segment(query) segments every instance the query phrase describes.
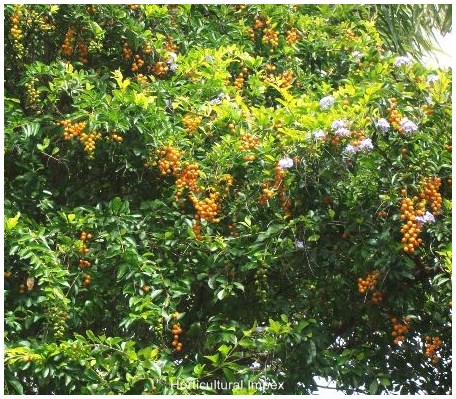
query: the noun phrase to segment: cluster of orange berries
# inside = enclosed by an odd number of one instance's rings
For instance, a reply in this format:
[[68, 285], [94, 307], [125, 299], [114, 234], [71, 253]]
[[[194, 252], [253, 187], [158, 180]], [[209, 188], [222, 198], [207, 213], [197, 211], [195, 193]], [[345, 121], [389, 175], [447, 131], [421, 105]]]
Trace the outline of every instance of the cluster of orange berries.
[[23, 44], [20, 42], [23, 37], [23, 33], [19, 25], [21, 21], [23, 14], [21, 9], [23, 5], [15, 5], [14, 10], [10, 17], [11, 26], [10, 31], [11, 35], [13, 39], [13, 46], [16, 52], [15, 56], [17, 60], [22, 59], [24, 48]]
[[20, 284], [19, 288], [19, 292], [20, 294], [24, 294], [26, 291], [26, 285], [24, 284]]
[[91, 276], [88, 274], [84, 274], [83, 277], [83, 281], [82, 285], [85, 287], [88, 287], [91, 283]]
[[177, 53], [178, 49], [178, 47], [177, 45], [173, 43], [173, 39], [172, 37], [168, 37], [166, 38], [165, 47], [167, 51]]
[[80, 236], [80, 240], [82, 241], [82, 246], [79, 250], [79, 252], [85, 255], [89, 252], [89, 249], [86, 242], [91, 239], [92, 239], [92, 234], [83, 231]]
[[424, 199], [431, 207], [433, 216], [439, 215], [442, 204], [442, 195], [438, 192], [441, 185], [441, 179], [438, 177], [429, 177], [423, 181], [422, 186], [422, 190], [420, 194], [420, 198]]
[[139, 84], [144, 85], [148, 83], [148, 80], [146, 76], [142, 74], [138, 74], [137, 76], [136, 74], [136, 79]]
[[[172, 326], [172, 330], [171, 331], [173, 336], [173, 340], [171, 343], [172, 346], [175, 347], [176, 351], [178, 352], [182, 351], [183, 343], [178, 341], [180, 337], [178, 337], [182, 334], [183, 330], [178, 323]], [[178, 312], [174, 312], [172, 316], [173, 316], [176, 320], [178, 316]]]
[[452, 150], [452, 145], [450, 144], [445, 144], [444, 147], [445, 150], [451, 152]]
[[4, 271], [4, 276], [5, 278], [9, 278], [13, 275], [12, 274], [11, 270], [7, 270], [9, 271]]
[[39, 93], [35, 86], [36, 83], [38, 83], [38, 79], [35, 77], [33, 77], [30, 82], [29, 82], [24, 85], [26, 89], [26, 93], [28, 106], [32, 108], [36, 107], [39, 99]]
[[182, 123], [184, 127], [190, 135], [191, 135], [197, 131], [202, 122], [202, 117], [198, 115], [194, 115], [189, 113], [182, 118]]
[[396, 317], [392, 317], [391, 320], [392, 325], [393, 323], [393, 332], [392, 330], [391, 335], [393, 338], [393, 344], [397, 345], [398, 343], [403, 341], [405, 340], [405, 336], [409, 331], [410, 327], [411, 319], [408, 317], [403, 318], [403, 322], [399, 323]]
[[350, 40], [355, 40], [357, 36], [356, 35], [351, 29], [349, 29], [345, 32], [345, 36]]
[[64, 139], [68, 141], [69, 140], [70, 140], [74, 137], [79, 136], [86, 126], [85, 122], [72, 123], [70, 120], [66, 119], [55, 123], [57, 124], [55, 125], [59, 125], [64, 127]]
[[158, 162], [159, 170], [162, 175], [170, 175], [176, 172], [180, 165], [180, 160], [183, 154], [179, 150], [173, 147], [167, 146], [160, 150], [156, 151], [158, 155], [163, 156]]
[[291, 86], [293, 81], [294, 75], [294, 71], [290, 70], [275, 75], [271, 73], [267, 74], [264, 79], [265, 84], [271, 83], [277, 83], [279, 87], [281, 87], [285, 88]]
[[67, 57], [71, 57], [73, 53], [73, 47], [74, 37], [76, 33], [76, 28], [72, 25], [68, 30], [65, 36], [64, 41], [61, 47], [63, 52]]
[[80, 259], [79, 262], [79, 267], [82, 269], [87, 269], [91, 267], [92, 266], [91, 262], [88, 261], [83, 259]]
[[134, 11], [138, 9], [138, 5], [134, 4], [129, 4], [128, 6], [130, 10]]
[[271, 28], [264, 28], [263, 31], [262, 43], [268, 45], [266, 44], [270, 44], [274, 49], [278, 46], [278, 32]]
[[373, 292], [376, 288], [379, 279], [381, 274], [378, 270], [374, 270], [370, 272], [369, 272], [365, 280], [361, 278], [362, 277], [358, 278], [358, 289], [359, 293], [364, 293], [369, 290]]
[[253, 41], [255, 40], [255, 30], [257, 30], [263, 27], [264, 26], [264, 22], [261, 19], [257, 18], [254, 23], [254, 27], [248, 29], [250, 39]]
[[10, 31], [13, 38], [14, 39], [21, 40], [23, 37], [21, 29], [19, 27], [20, 21], [21, 23], [22, 12], [21, 8], [19, 5], [15, 5], [14, 10], [10, 17], [11, 27]]
[[382, 218], [386, 218], [388, 214], [388, 212], [383, 210], [381, 211], [380, 211], [377, 213], [378, 217]]
[[275, 170], [275, 179], [272, 185], [272, 189], [270, 188], [272, 183], [268, 182], [263, 183], [262, 194], [257, 202], [261, 205], [266, 205], [269, 199], [273, 198], [278, 191], [279, 198], [284, 211], [287, 216], [291, 215], [290, 210], [291, 203], [285, 196], [285, 192], [283, 184], [283, 180], [287, 172], [279, 166], [281, 165], [276, 165]]
[[138, 71], [144, 64], [144, 60], [142, 59], [141, 59], [140, 55], [135, 55], [135, 57], [131, 67], [131, 71], [134, 72]]
[[260, 143], [260, 142], [259, 138], [249, 133], [242, 133], [240, 137], [241, 142], [240, 146], [240, 150], [243, 151], [248, 151], [255, 148], [259, 147]]
[[146, 43], [143, 48], [143, 53], [146, 54], [151, 54], [153, 50], [153, 48], [151, 44], [150, 43]]
[[376, 305], [382, 302], [384, 298], [384, 296], [383, 292], [379, 291], [375, 291], [372, 296], [371, 301], [372, 303]]
[[297, 29], [293, 28], [292, 28], [288, 30], [286, 34], [286, 41], [290, 44], [296, 43], [299, 40], [300, 36], [300, 35]]
[[133, 53], [128, 44], [129, 43], [124, 43], [122, 50], [124, 58], [127, 59], [131, 58], [133, 54]]
[[352, 135], [354, 139], [349, 143], [354, 146], [356, 146], [355, 147], [360, 145], [361, 141], [365, 139], [366, 138], [363, 132], [359, 131], [355, 131], [357, 132], [353, 132]]
[[81, 37], [78, 41], [77, 49], [78, 57], [78, 61], [82, 63], [82, 64], [86, 64], [89, 62], [87, 57], [88, 55], [88, 47], [84, 40]]
[[402, 118], [402, 114], [396, 109], [397, 107], [397, 99], [393, 97], [389, 100], [390, 102], [390, 107], [386, 108], [389, 113], [388, 121], [389, 121], [393, 129], [395, 129], [400, 132], [401, 132], [402, 129], [400, 123]]
[[247, 73], [248, 72], [247, 68], [243, 68], [242, 72], [239, 73], [235, 79], [233, 84], [237, 90], [241, 90], [243, 88], [244, 84], [244, 77]]
[[195, 216], [196, 221], [203, 219], [209, 222], [217, 223], [221, 220], [217, 218], [217, 214], [220, 210], [219, 200], [222, 198], [219, 192], [212, 188], [211, 187], [211, 192], [207, 198], [200, 199], [191, 193], [189, 197], [192, 202], [197, 213]]
[[101, 139], [101, 133], [93, 131], [94, 132], [86, 133], [81, 133], [80, 137], [79, 138], [84, 147], [84, 151], [89, 155], [89, 158], [92, 158], [95, 150], [96, 145], [95, 144], [97, 140]]
[[413, 253], [416, 248], [422, 243], [422, 239], [417, 236], [421, 231], [421, 226], [416, 220], [416, 216], [420, 216], [424, 215], [425, 209], [425, 203], [426, 202], [422, 201], [417, 204], [417, 210], [415, 210], [414, 202], [419, 200], [416, 196], [412, 198], [406, 197], [401, 202], [401, 220], [406, 220], [400, 231], [403, 236], [402, 240], [403, 248], [404, 252]]
[[117, 142], [121, 142], [123, 141], [123, 137], [117, 134], [117, 130], [115, 129], [114, 129], [111, 136], [112, 140]]
[[240, 233], [236, 231], [236, 224], [234, 223], [230, 223], [228, 226], [229, 231], [231, 236], [235, 237], [239, 237], [240, 235]]
[[266, 182], [264, 183], [263, 184], [262, 193], [258, 201], [259, 204], [262, 205], [266, 205], [269, 199], [273, 198], [275, 195], [275, 191], [270, 189], [270, 182]]
[[431, 362], [435, 365], [440, 361], [441, 357], [435, 354], [435, 353], [441, 345], [442, 344], [442, 340], [438, 336], [431, 338], [430, 336], [426, 336], [425, 339], [426, 343], [425, 344], [426, 348], [425, 352], [425, 356], [429, 358], [433, 357], [432, 358]]
[[151, 69], [151, 72], [156, 76], [160, 78], [164, 78], [167, 76], [169, 69], [167, 62], [159, 61], [155, 63]]
[[226, 183], [225, 192], [228, 193], [229, 191], [229, 186], [230, 188], [233, 184], [234, 179], [232, 175], [228, 174], [224, 174], [221, 179], [223, 181]]
[[191, 192], [198, 192], [199, 188], [197, 182], [199, 175], [199, 164], [189, 164], [187, 163], [182, 170], [177, 173], [176, 187], [177, 187], [176, 199], [178, 200], [182, 195], [184, 189], [187, 188]]
[[15, 57], [18, 61], [21, 60], [24, 54], [24, 46], [21, 42], [24, 36], [21, 29], [19, 25], [21, 21], [22, 15], [22, 5], [17, 3], [14, 7], [14, 10], [10, 17], [11, 25], [10, 33], [13, 39], [13, 45], [15, 52]]

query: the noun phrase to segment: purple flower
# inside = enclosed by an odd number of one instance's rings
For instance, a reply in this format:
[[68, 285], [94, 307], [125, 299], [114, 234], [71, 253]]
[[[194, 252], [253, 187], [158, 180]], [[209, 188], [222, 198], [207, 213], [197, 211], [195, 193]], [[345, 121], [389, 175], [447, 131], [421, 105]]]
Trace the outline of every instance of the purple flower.
[[427, 212], [422, 216], [417, 216], [416, 215], [415, 220], [421, 225], [425, 223], [435, 223], [435, 218], [429, 211], [425, 211]]
[[205, 61], [206, 61], [210, 63], [213, 63], [214, 62], [214, 58], [210, 55], [207, 55], [204, 57]]
[[326, 135], [326, 133], [322, 130], [318, 130], [314, 132], [313, 133], [313, 137], [315, 140], [324, 139]]
[[405, 118], [403, 118], [400, 123], [401, 125], [402, 130], [407, 134], [412, 133], [418, 130], [418, 126], [413, 122]]
[[349, 154], [356, 154], [358, 150], [358, 147], [356, 147], [350, 144], [349, 144], [345, 147], [344, 152], [344, 153]]
[[304, 245], [303, 241], [297, 240], [296, 239], [295, 244], [296, 248], [299, 249], [305, 248], [304, 247]]
[[331, 125], [331, 127], [333, 130], [337, 130], [341, 128], [345, 128], [346, 126], [346, 122], [343, 120], [334, 120]]
[[350, 130], [349, 130], [345, 128], [340, 128], [335, 131], [335, 133], [336, 135], [342, 137], [348, 137], [350, 134]]
[[178, 68], [178, 65], [174, 63], [170, 63], [169, 65], [169, 69], [171, 72], [175, 72]]
[[382, 118], [378, 120], [375, 125], [377, 129], [385, 133], [389, 131], [390, 127], [390, 126], [389, 122], [384, 118]]
[[352, 55], [352, 56], [356, 61], [360, 61], [361, 57], [362, 59], [363, 54], [359, 51], [355, 50], [356, 51], [353, 51], [351, 55]]
[[287, 169], [293, 167], [293, 160], [291, 158], [287, 157], [283, 158], [284, 159], [279, 160], [279, 165], [281, 169]]
[[412, 62], [411, 58], [410, 58], [406, 56], [398, 56], [400, 57], [396, 57], [394, 61], [394, 66], [399, 67], [403, 66], [404, 65], [410, 65]]
[[320, 108], [324, 110], [325, 109], [327, 109], [333, 106], [335, 102], [335, 100], [333, 96], [332, 95], [324, 97], [320, 101]]
[[360, 143], [358, 147], [361, 150], [368, 151], [373, 149], [373, 146], [371, 138], [364, 138]]
[[432, 84], [438, 81], [439, 81], [439, 76], [435, 74], [430, 74], [427, 78], [427, 82], [430, 84]]

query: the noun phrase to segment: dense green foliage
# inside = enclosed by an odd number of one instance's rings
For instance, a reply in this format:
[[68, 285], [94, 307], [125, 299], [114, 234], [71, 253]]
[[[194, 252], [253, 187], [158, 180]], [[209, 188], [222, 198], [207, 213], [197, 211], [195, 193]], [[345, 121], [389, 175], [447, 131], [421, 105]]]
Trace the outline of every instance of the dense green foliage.
[[[288, 5], [209, 6], [107, 5], [7, 5], [5, 17], [5, 392], [33, 394], [248, 393], [311, 393], [318, 389], [316, 376], [328, 380], [347, 393], [449, 393], [451, 385], [451, 71], [433, 71], [384, 47], [375, 21], [359, 17], [369, 14], [362, 6]], [[233, 383], [210, 390], [209, 382]]]

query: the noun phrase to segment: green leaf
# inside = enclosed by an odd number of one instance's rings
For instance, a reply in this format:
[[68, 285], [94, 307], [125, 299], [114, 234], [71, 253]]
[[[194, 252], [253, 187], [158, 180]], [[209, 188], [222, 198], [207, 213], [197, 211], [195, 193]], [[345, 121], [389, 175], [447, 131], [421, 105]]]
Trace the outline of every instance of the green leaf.
[[369, 388], [369, 392], [371, 395], [375, 395], [377, 393], [378, 387], [378, 382], [379, 381], [375, 380], [370, 384]]
[[212, 362], [213, 364], [217, 364], [219, 360], [219, 355], [218, 353], [214, 355], [209, 355], [203, 356]]
[[320, 236], [321, 235], [315, 234], [313, 235], [310, 236], [310, 238], [309, 236], [307, 240], [310, 242], [315, 242], [319, 240]]

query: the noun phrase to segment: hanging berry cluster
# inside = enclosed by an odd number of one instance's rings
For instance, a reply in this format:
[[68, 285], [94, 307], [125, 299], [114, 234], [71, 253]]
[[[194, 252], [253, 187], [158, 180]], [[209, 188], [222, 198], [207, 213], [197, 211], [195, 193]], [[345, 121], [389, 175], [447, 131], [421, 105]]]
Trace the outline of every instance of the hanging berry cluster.
[[440, 356], [435, 353], [437, 352], [442, 343], [442, 340], [438, 336], [431, 338], [430, 336], [426, 336], [425, 339], [425, 356], [428, 358], [432, 358], [431, 363], [435, 365], [438, 364], [441, 358]]
[[151, 71], [153, 75], [162, 79], [166, 77], [169, 71], [169, 68], [167, 63], [162, 61], [158, 61], [151, 67]]
[[[181, 335], [183, 331], [179, 323], [177, 323], [172, 326], [172, 331], [171, 329], [173, 340], [171, 344], [176, 350], [178, 352], [182, 351], [183, 344], [179, 340]], [[173, 318], [177, 319], [178, 313], [176, 312], [174, 313], [173, 314]]]
[[132, 57], [133, 53], [128, 44], [129, 43], [124, 43], [122, 49], [123, 57], [126, 59], [128, 59]]
[[381, 275], [380, 271], [376, 270], [372, 270], [374, 271], [369, 272], [366, 278], [367, 279], [358, 278], [358, 289], [359, 293], [365, 293], [368, 291], [375, 291], [378, 281]]
[[187, 131], [189, 135], [193, 135], [198, 129], [202, 122], [202, 117], [198, 115], [187, 113], [182, 119], [182, 123], [184, 127]]
[[200, 199], [191, 193], [189, 197], [193, 204], [196, 211], [195, 220], [199, 220], [203, 219], [209, 222], [217, 223], [221, 220], [216, 216], [220, 210], [220, 206], [219, 201], [221, 197], [220, 193], [213, 188], [211, 188], [209, 196]]
[[245, 79], [244, 79], [248, 72], [248, 70], [247, 68], [243, 68], [242, 71], [236, 77], [233, 84], [236, 89], [240, 91], [241, 90], [243, 89]]
[[131, 66], [131, 71], [134, 72], [138, 71], [141, 67], [142, 68], [145, 62], [144, 61], [139, 54], [135, 55], [134, 60]]
[[[82, 241], [82, 245], [80, 249], [79, 247], [79, 252], [84, 256], [85, 254], [86, 256], [89, 251], [89, 249], [86, 242], [92, 239], [92, 234], [84, 231], [80, 233], [80, 241]], [[78, 264], [81, 269], [88, 269], [92, 267], [92, 263], [85, 259], [80, 259]]]
[[25, 84], [26, 91], [27, 105], [29, 108], [33, 109], [37, 107], [37, 105], [39, 98], [39, 93], [35, 86], [37, 82], [38, 84], [38, 80], [35, 76], [29, 82]]
[[286, 42], [290, 44], [294, 44], [295, 43], [300, 39], [300, 35], [298, 30], [296, 28], [292, 28], [288, 30], [286, 34]]
[[423, 199], [430, 205], [433, 215], [436, 216], [441, 213], [440, 212], [442, 204], [442, 197], [440, 193], [439, 194], [439, 189], [441, 185], [441, 179], [438, 177], [430, 177], [423, 180], [421, 192], [419, 196]]
[[411, 198], [407, 197], [401, 201], [401, 214], [400, 218], [405, 221], [400, 231], [403, 236], [402, 241], [404, 253], [413, 253], [420, 245], [423, 241], [418, 236], [421, 231], [421, 225], [416, 221], [416, 216], [423, 216], [425, 209], [425, 201], [420, 201], [417, 205], [417, 210], [415, 210], [415, 204], [414, 202], [418, 200], [418, 197]]
[[85, 41], [81, 38], [78, 39], [77, 47], [78, 61], [82, 63], [83, 64], [88, 64], [89, 60], [88, 59], [88, 47]]
[[355, 40], [357, 37], [355, 33], [350, 29], [347, 29], [345, 33], [346, 38], [350, 40]]
[[83, 287], [88, 287], [91, 283], [91, 276], [88, 274], [84, 274], [83, 277], [83, 284], [82, 282]]
[[279, 164], [275, 165], [275, 178], [273, 188], [277, 190], [279, 198], [285, 217], [291, 217], [291, 212], [290, 210], [291, 206], [291, 200], [286, 197], [285, 192], [284, 180], [286, 173], [287, 173], [285, 169], [281, 168]]
[[199, 175], [199, 165], [195, 163], [191, 164], [185, 162], [184, 168], [176, 173], [177, 178], [176, 183], [177, 192], [176, 193], [176, 200], [179, 200], [183, 193], [184, 189], [188, 189], [191, 192], [198, 192], [199, 188], [197, 182]]
[[180, 160], [183, 154], [179, 150], [173, 147], [168, 146], [160, 150], [156, 150], [157, 154], [162, 157], [158, 161], [159, 170], [162, 175], [171, 175], [176, 173], [180, 166]]
[[76, 31], [76, 29], [74, 26], [70, 26], [65, 36], [64, 41], [61, 47], [64, 54], [68, 59], [72, 56], [74, 48], [74, 43]]
[[178, 51], [178, 47], [177, 45], [173, 43], [173, 38], [169, 36], [166, 38], [165, 47], [167, 51], [177, 53]]
[[400, 123], [402, 118], [402, 114], [397, 109], [397, 100], [396, 98], [392, 98], [388, 101], [390, 101], [390, 107], [386, 110], [390, 113], [388, 119], [393, 129], [397, 130], [399, 132], [403, 131], [402, 130], [401, 125]]
[[89, 249], [87, 245], [87, 241], [91, 239], [92, 239], [92, 237], [91, 233], [86, 233], [88, 232], [83, 231], [80, 236], [80, 240], [82, 241], [82, 245], [80, 249], [79, 248], [79, 252], [86, 256], [89, 251]]
[[360, 145], [362, 140], [363, 140], [366, 138], [363, 132], [359, 131], [356, 131], [352, 133], [351, 137], [353, 137], [353, 140], [349, 143], [353, 146], [356, 147]]
[[393, 344], [396, 345], [400, 342], [404, 341], [406, 337], [404, 336], [409, 332], [411, 320], [409, 317], [404, 317], [402, 323], [399, 323], [396, 317], [392, 317], [391, 320], [392, 325], [393, 323], [393, 329], [391, 333], [391, 335], [393, 338]]
[[258, 148], [260, 146], [260, 142], [259, 138], [249, 133], [243, 133], [240, 135], [240, 139], [241, 143], [240, 146], [240, 150], [244, 152], [254, 149]]
[[85, 133], [81, 133], [80, 137], [79, 138], [84, 147], [84, 151], [88, 154], [88, 159], [93, 159], [94, 153], [96, 146], [96, 141], [100, 140], [102, 136], [100, 132], [91, 131], [93, 132]]
[[15, 57], [18, 61], [22, 60], [24, 52], [24, 47], [21, 41], [23, 38], [23, 33], [20, 27], [21, 20], [23, 15], [23, 10], [22, 12], [23, 5], [14, 5], [14, 10], [10, 17], [11, 26], [10, 31], [11, 36], [13, 40], [13, 47], [15, 51]]
[[85, 122], [72, 123], [70, 120], [67, 119], [57, 122], [56, 121], [56, 125], [62, 126], [64, 127], [64, 131], [63, 133], [64, 139], [68, 141], [75, 137], [79, 136], [86, 126]]
[[269, 199], [272, 199], [275, 195], [276, 194], [275, 191], [270, 189], [270, 182], [265, 182], [264, 184], [263, 182], [262, 193], [258, 201], [259, 204], [262, 205], [266, 205]]

